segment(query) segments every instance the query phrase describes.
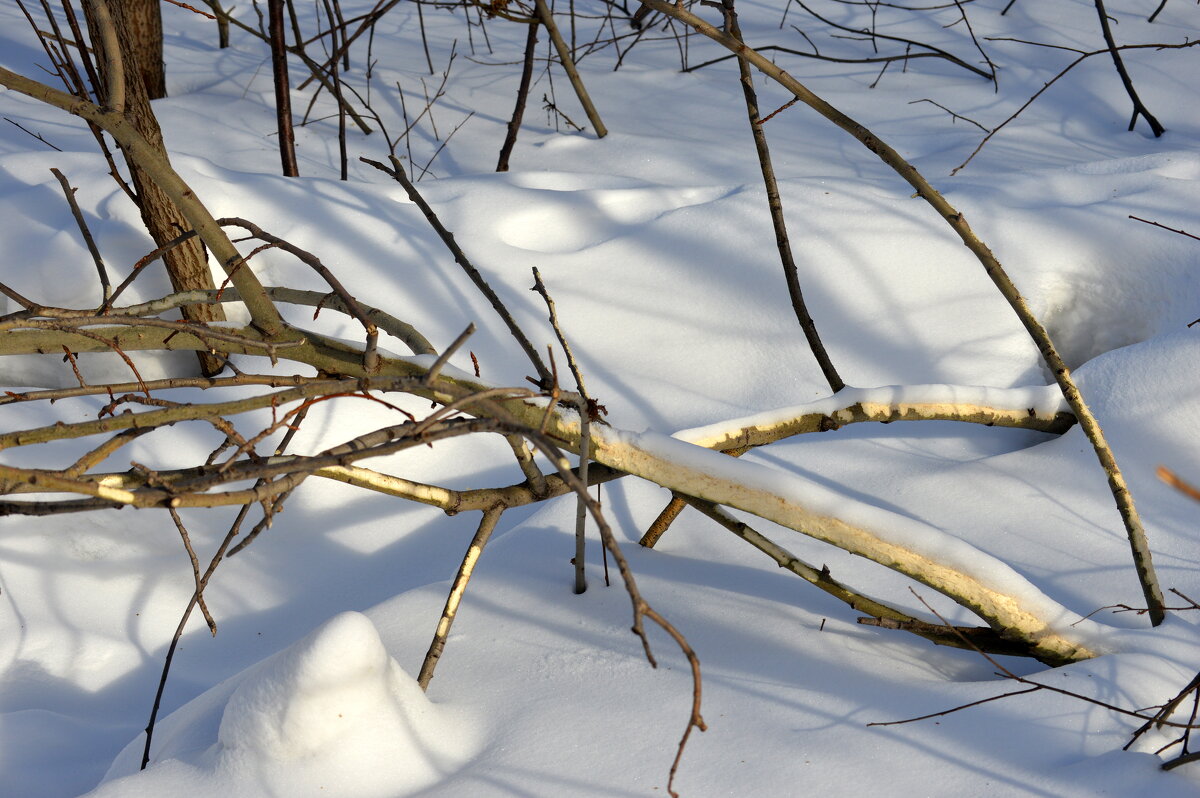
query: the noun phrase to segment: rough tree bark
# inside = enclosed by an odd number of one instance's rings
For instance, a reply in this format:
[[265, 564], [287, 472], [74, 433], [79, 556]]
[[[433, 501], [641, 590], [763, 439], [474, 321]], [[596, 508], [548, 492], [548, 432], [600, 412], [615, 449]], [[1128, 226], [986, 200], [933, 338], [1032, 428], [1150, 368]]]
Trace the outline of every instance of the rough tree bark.
[[126, 72], [140, 74], [150, 100], [167, 97], [163, 53], [163, 36], [160, 0], [110, 0], [109, 4], [114, 17], [121, 19], [131, 46], [129, 52], [130, 64]]
[[[156, 71], [160, 82], [162, 78], [162, 43], [161, 20], [156, 0], [115, 0], [109, 6], [119, 45], [119, 58], [112, 62], [121, 65], [125, 79], [125, 116], [138, 132], [164, 159], [168, 158], [161, 130], [150, 104], [153, 95], [145, 76]], [[192, 228], [174, 202], [134, 161], [125, 157], [137, 196], [142, 219], [156, 246], [164, 246]], [[206, 254], [198, 238], [193, 237], [168, 251], [163, 260], [175, 291], [212, 289], [214, 285]], [[193, 305], [183, 308], [184, 319], [198, 322], [221, 321], [226, 317], [220, 305]], [[93, 1], [86, 5], [89, 31], [95, 48], [103, 56], [103, 41]], [[219, 372], [223, 366], [222, 360], [202, 351], [199, 355], [202, 370], [207, 376]], [[98, 58], [105, 94], [111, 79], [107, 74], [109, 58]], [[159, 87], [161, 97], [165, 94], [165, 88]]]

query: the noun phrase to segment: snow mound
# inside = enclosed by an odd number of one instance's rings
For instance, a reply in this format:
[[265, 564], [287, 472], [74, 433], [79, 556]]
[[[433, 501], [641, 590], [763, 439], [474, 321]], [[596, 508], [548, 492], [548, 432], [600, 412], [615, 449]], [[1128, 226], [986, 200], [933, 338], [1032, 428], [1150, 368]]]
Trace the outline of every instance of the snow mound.
[[146, 771], [137, 772], [144, 737], [134, 741], [122, 752], [94, 796], [186, 794], [196, 796], [251, 794], [291, 797], [339, 795], [345, 798], [393, 798], [422, 790], [458, 769], [475, 751], [469, 724], [462, 730], [426, 697], [418, 685], [388, 654], [373, 623], [362, 613], [346, 612], [335, 616], [297, 643], [190, 702], [161, 723], [156, 733], [154, 761]]

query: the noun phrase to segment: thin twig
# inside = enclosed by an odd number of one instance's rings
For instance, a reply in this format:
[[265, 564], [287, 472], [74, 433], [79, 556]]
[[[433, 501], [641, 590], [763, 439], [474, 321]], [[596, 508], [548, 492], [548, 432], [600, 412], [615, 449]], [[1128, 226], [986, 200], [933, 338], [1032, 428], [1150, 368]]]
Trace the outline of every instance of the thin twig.
[[112, 288], [103, 259], [82, 213], [75, 198], [76, 189], [71, 187], [65, 175], [56, 168], [51, 168], [51, 171], [59, 182], [77, 224], [97, 270], [102, 290], [102, 300], [107, 301], [112, 293]]
[[192, 611], [201, 599], [202, 593], [216, 568], [221, 561], [229, 544], [237, 534], [251, 505], [245, 505], [241, 509], [197, 585], [196, 589], [183, 612], [167, 652], [148, 722], [145, 730], [146, 736], [140, 768], [144, 771], [150, 761], [150, 753], [157, 718], [174, 655]]
[[[582, 485], [587, 485], [590, 454], [590, 423], [595, 403], [587, 394], [582, 373], [578, 366], [568, 341], [559, 324], [554, 302], [543, 282], [537, 267], [532, 268], [535, 283], [533, 289], [543, 298], [548, 310], [549, 320], [567, 360], [568, 366], [575, 380], [579, 396], [576, 406], [580, 420], [580, 443], [578, 477]], [[576, 595], [585, 592], [587, 588], [585, 565], [586, 534], [586, 503], [580, 498], [577, 504], [574, 565]]]
[[[974, 650], [996, 669], [998, 675], [1020, 684], [1027, 685], [1030, 689], [1017, 691], [962, 705], [946, 710], [919, 717], [896, 721], [871, 723], [866, 725], [873, 726], [896, 725], [946, 715], [996, 699], [1038, 691], [1047, 691], [1079, 700], [1125, 716], [1157, 723], [1161, 726], [1184, 729], [1194, 728], [1194, 722], [1182, 723], [1166, 720], [1160, 711], [1152, 715], [1140, 710], [1131, 710], [1072, 691], [1022, 677], [1003, 665], [990, 654], [977, 646], [964, 635], [962, 641], [965, 647]], [[918, 593], [910, 588], [915, 597], [950, 630], [959, 629], [952, 625]], [[1196, 678], [1200, 680], [1200, 674]]]
[[501, 149], [496, 169], [497, 172], [504, 172], [509, 170], [509, 159], [515, 145], [522, 121], [532, 77], [533, 66], [539, 23], [530, 23], [528, 28], [525, 51], [515, 105], [512, 116], [508, 124], [506, 137]]
[[1128, 218], [1170, 231], [1196, 240], [1200, 240], [1200, 236], [1195, 235], [1181, 229], [1172, 228], [1155, 221], [1148, 220], [1134, 215], [1129, 215]]
[[178, 513], [174, 508], [168, 508], [168, 512], [180, 535], [192, 567], [195, 583], [195, 594], [197, 603], [213, 637], [217, 635], [217, 625], [210, 612], [203, 597], [203, 586], [201, 582], [202, 576], [199, 567], [199, 562], [191, 542], [189, 534]]
[[1165, 130], [1161, 123], [1153, 116], [1140, 99], [1133, 85], [1132, 80], [1125, 66], [1118, 47], [1113, 36], [1103, 0], [1094, 0], [1094, 5], [1099, 17], [1102, 32], [1117, 71], [1122, 83], [1134, 106], [1133, 114], [1129, 124], [1129, 131], [1133, 130], [1139, 115], [1145, 118], [1156, 138], [1161, 137]]
[[436, 380], [442, 369], [455, 352], [462, 347], [466, 341], [476, 330], [475, 325], [471, 322], [443, 352], [430, 367], [426, 377], [430, 381]]
[[[994, 135], [1014, 120], [1046, 91], [1075, 67], [1089, 58], [1110, 52], [1149, 48], [1157, 50], [1189, 48], [1200, 44], [1200, 39], [1176, 44], [1120, 45], [1113, 50], [1109, 49], [1081, 52], [1074, 48], [1059, 48], [1079, 53], [1078, 57], [1049, 80], [1012, 114], [989, 132], [980, 142], [968, 157], [950, 172], [951, 177], [956, 174], [970, 163]], [[1029, 42], [1013, 39], [1011, 40], [1037, 46], [1053, 46], [1035, 42]]]
[[434, 211], [417, 190], [405, 173], [402, 163], [394, 155], [390, 157], [391, 167], [361, 156], [361, 161], [386, 173], [402, 185], [409, 197], [418, 207], [466, 274], [486, 298], [504, 322], [527, 356], [537, 372], [540, 386], [546, 387], [553, 383], [552, 376], [534, 347], [520, 328], [500, 298], [470, 261], [455, 240], [453, 234], [444, 227]]
[[[811, 351], [832, 392], [838, 393], [845, 385], [827, 351], [806, 304], [800, 283], [785, 220], [781, 196], [772, 163], [768, 141], [760, 120], [757, 94], [753, 85], [753, 78], [748, 62], [738, 58], [739, 75], [746, 109], [763, 180], [777, 248], [793, 310]], [[733, 0], [723, 0], [726, 31], [733, 39], [744, 42]]]
[[952, 121], [961, 119], [977, 127], [985, 133], [990, 133], [989, 129], [974, 120], [956, 113], [937, 102], [927, 98], [911, 101], [908, 104], [916, 104], [924, 102], [929, 103], [948, 113], [952, 117]]

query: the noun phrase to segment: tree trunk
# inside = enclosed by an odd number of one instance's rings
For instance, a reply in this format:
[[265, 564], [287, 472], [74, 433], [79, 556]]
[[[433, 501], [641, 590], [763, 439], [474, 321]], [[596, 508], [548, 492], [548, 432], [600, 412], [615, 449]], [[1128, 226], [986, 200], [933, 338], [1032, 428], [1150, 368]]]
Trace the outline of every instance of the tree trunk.
[[129, 47], [126, 74], [140, 74], [149, 99], [159, 99], [167, 96], [163, 55], [163, 35], [160, 0], [109, 0], [110, 10], [127, 35]]
[[[156, 67], [160, 80], [162, 73], [162, 44], [161, 21], [156, 0], [114, 0], [109, 6], [119, 41], [125, 81], [125, 116], [142, 136], [167, 159], [167, 154], [161, 130], [150, 104], [151, 97], [143, 77], [147, 66]], [[176, 205], [162, 189], [126, 158], [144, 224], [157, 246], [164, 246], [191, 229]], [[167, 251], [163, 259], [174, 290], [181, 291], [214, 288], [206, 253], [198, 238], [193, 238]], [[184, 319], [197, 322], [222, 321], [226, 318], [220, 305], [189, 305], [181, 309]], [[220, 359], [202, 351], [199, 355], [202, 370], [207, 376], [219, 372], [223, 366]], [[93, 46], [99, 49], [103, 47], [94, 13], [87, 13]], [[103, 72], [106, 60], [99, 57], [102, 82], [109, 82]], [[147, 45], [146, 37], [155, 39], [155, 45]], [[153, 16], [152, 26], [147, 20]]]

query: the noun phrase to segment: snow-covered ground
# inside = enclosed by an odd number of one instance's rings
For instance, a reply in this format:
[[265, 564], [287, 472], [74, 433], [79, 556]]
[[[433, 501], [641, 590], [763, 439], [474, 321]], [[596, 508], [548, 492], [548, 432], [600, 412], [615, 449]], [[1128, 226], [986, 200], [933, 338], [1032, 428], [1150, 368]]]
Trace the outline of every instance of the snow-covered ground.
[[[146, 723], [169, 641], [194, 588], [190, 562], [166, 512], [128, 510], [0, 521], [0, 796], [65, 796], [591, 796], [661, 795], [691, 703], [691, 670], [666, 635], [650, 633], [660, 668], [651, 669], [629, 627], [629, 600], [617, 582], [605, 589], [593, 540], [587, 593], [572, 594], [573, 499], [507, 512], [478, 567], [427, 695], [413, 681], [476, 520], [313, 477], [259, 541], [220, 566], [205, 594], [220, 633], [193, 616], [174, 659], [148, 770], [138, 773]], [[672, 434], [828, 397], [788, 302], [733, 61], [680, 73], [725, 52], [696, 36], [679, 46], [657, 29], [618, 61], [613, 47], [586, 54], [579, 67], [610, 133], [574, 132], [543, 108], [543, 93], [580, 125], [586, 120], [560, 68], [539, 69], [509, 173], [492, 172], [515, 97], [525, 29], [499, 18], [470, 28], [463, 11], [426, 7], [423, 19], [436, 72], [455, 54], [443, 95], [396, 151], [429, 170], [418, 186], [539, 347], [554, 340], [529, 270], [540, 269], [589, 384], [616, 429]], [[940, 59], [882, 65], [820, 62], [776, 51], [780, 65], [898, 149], [958, 206], [1008, 269], [1054, 337], [1108, 434], [1142, 512], [1162, 585], [1200, 599], [1196, 504], [1155, 479], [1159, 464], [1200, 482], [1200, 345], [1187, 323], [1200, 316], [1200, 243], [1130, 219], [1130, 214], [1200, 234], [1200, 93], [1197, 49], [1125, 52], [1139, 94], [1168, 132], [1126, 131], [1131, 106], [1107, 54], [1089, 58], [1058, 81], [951, 178], [985, 133], [923, 98], [990, 128], [1002, 123], [1076, 55], [1014, 39], [1094, 50], [1104, 47], [1093, 4], [981, 1], [961, 5], [998, 73], [998, 86]], [[1200, 792], [1200, 765], [1162, 772], [1166, 729], [1121, 750], [1141, 721], [1045, 690], [898, 727], [866, 725], [933, 713], [1014, 689], [980, 656], [855, 623], [856, 613], [789, 574], [703, 516], [687, 510], [653, 551], [635, 543], [669, 497], [661, 487], [627, 478], [604, 486], [603, 503], [647, 599], [686, 635], [703, 664], [705, 734], [692, 734], [674, 785], [685, 796], [885, 795], [1188, 796]], [[1153, 630], [1144, 617], [1100, 608], [1143, 604], [1120, 520], [1088, 442], [1077, 426], [1063, 436], [934, 422], [859, 426], [788, 440], [745, 455], [854, 518], [867, 517], [963, 541], [983, 564], [1002, 562], [1078, 619], [1090, 614], [1110, 654], [1059, 669], [1005, 658], [1016, 673], [1133, 710], [1166, 702], [1200, 669], [1200, 612], [1177, 612]], [[337, 180], [336, 120], [324, 95], [298, 137], [301, 179], [279, 177], [268, 51], [235, 29], [231, 49], [217, 50], [215, 23], [164, 5], [170, 97], [155, 103], [177, 169], [216, 215], [240, 216], [317, 254], [356, 296], [417, 326], [440, 351], [473, 321], [472, 349], [488, 382], [518, 386], [529, 369], [498, 318], [453, 262], [402, 189], [356, 157], [385, 158], [384, 134], [349, 132], [350, 181]], [[1035, 347], [970, 253], [911, 189], [854, 140], [799, 104], [766, 123], [802, 285], [832, 358], [850, 386], [952, 385], [1026, 389], [1037, 398], [1048, 379]], [[0, 126], [0, 281], [46, 305], [93, 308], [100, 297], [94, 270], [50, 167], [68, 175], [110, 269], [121, 277], [152, 245], [80, 122], [12, 92], [0, 92], [0, 114], [62, 150], [57, 152], [11, 123]], [[401, 3], [376, 26], [370, 101], [394, 137], [442, 80], [427, 73], [415, 4]], [[521, 478], [504, 443], [456, 440], [369, 463], [382, 471], [456, 488], [508, 485]], [[749, 42], [811, 51], [795, 24], [828, 56], [873, 56], [872, 41], [846, 39], [790, 4], [746, 0], [738, 5]], [[844, 582], [930, 618], [901, 576], [764, 521], [755, 527]], [[877, 30], [939, 45], [975, 65], [984, 61], [952, 6], [935, 12], [877, 7]], [[1149, 25], [1150, 3], [1109, 2], [1120, 43], [1182, 43], [1200, 34], [1197, 4], [1175, 0]], [[105, 468], [198, 464], [223, 436], [182, 424], [131, 443]], [[315, 405], [293, 448], [314, 451], [394, 421], [388, 408], [346, 400]], [[15, 3], [0, 7], [0, 65], [42, 78], [45, 57]], [[2, 405], [3, 432], [93, 417], [107, 397]], [[5, 390], [75, 384], [61, 357], [0, 358]], [[254, 259], [263, 282], [320, 290], [319, 278], [280, 252]], [[4, 451], [5, 464], [65, 467], [86, 449], [79, 442]], [[202, 561], [213, 554], [234, 512], [184, 513]], [[870, 8], [826, 0], [811, 8], [851, 28], [870, 24]], [[80, 356], [89, 381], [129, 379], [120, 360]], [[145, 379], [194, 368], [192, 356], [138, 360]], [[146, 273], [126, 298], [149, 299], [170, 292], [165, 275]], [[365, 93], [366, 39], [353, 49], [350, 79]], [[774, 110], [789, 96], [759, 79], [760, 107]], [[317, 323], [330, 335], [359, 336], [328, 312]], [[969, 620], [946, 599], [917, 592], [957, 622]], [[575, 32], [581, 46], [597, 36], [593, 18]], [[878, 39], [880, 54], [903, 54], [905, 45]], [[342, 0], [347, 17], [374, 4]]]

